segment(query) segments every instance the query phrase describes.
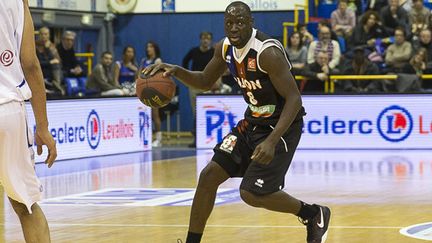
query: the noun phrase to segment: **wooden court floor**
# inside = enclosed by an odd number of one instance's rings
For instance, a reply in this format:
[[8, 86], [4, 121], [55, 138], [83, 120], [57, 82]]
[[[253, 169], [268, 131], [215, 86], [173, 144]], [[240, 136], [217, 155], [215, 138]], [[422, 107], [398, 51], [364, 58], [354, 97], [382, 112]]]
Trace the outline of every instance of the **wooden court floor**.
[[[143, 198], [135, 200], [129, 190], [167, 188], [161, 194], [183, 189], [194, 188], [200, 171], [211, 157], [211, 151], [190, 151], [180, 158], [168, 159], [177, 156], [165, 151], [112, 156], [60, 162], [49, 171], [38, 164], [37, 171], [45, 190], [44, 195], [47, 200], [41, 203], [50, 224], [53, 242], [122, 242], [175, 243], [186, 235], [190, 208], [187, 200], [192, 193], [170, 194], [162, 199]], [[354, 243], [426, 242], [401, 235], [399, 231], [402, 227], [432, 221], [432, 159], [428, 151], [399, 152], [391, 151], [298, 151], [286, 179], [285, 190], [307, 202], [329, 205], [332, 210], [331, 224], [327, 242]], [[234, 189], [239, 186], [239, 179], [229, 179], [222, 188], [233, 192], [221, 200], [214, 210], [208, 222], [203, 241], [216, 243], [243, 242], [251, 243], [260, 242], [272, 243], [305, 242], [305, 229], [294, 216], [253, 208], [239, 200]], [[24, 242], [18, 221], [4, 195], [0, 192], [0, 242]], [[91, 193], [111, 191], [102, 197]], [[180, 197], [184, 197], [186, 201], [175, 201]], [[174, 205], [157, 206], [165, 203]]]

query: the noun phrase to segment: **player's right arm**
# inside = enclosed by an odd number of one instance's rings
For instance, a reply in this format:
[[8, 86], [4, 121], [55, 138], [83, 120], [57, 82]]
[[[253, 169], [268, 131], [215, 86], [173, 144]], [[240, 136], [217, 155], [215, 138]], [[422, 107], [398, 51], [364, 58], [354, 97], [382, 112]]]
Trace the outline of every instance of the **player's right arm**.
[[211, 88], [218, 79], [225, 72], [226, 68], [226, 64], [222, 57], [222, 46], [223, 42], [216, 43], [214, 55], [203, 71], [190, 71], [182, 67], [175, 65], [164, 63], [152, 65], [143, 70], [145, 75], [153, 75], [160, 70], [164, 70], [164, 76], [173, 76], [188, 86], [196, 89], [206, 91], [211, 89]]
[[39, 155], [42, 153], [42, 145], [46, 145], [49, 153], [45, 162], [50, 168], [57, 156], [56, 145], [54, 140], [48, 129], [48, 122], [46, 108], [46, 98], [45, 87], [42, 73], [39, 62], [36, 55], [33, 23], [29, 9], [27, 0], [23, 0], [24, 6], [24, 25], [20, 56], [21, 64], [26, 81], [27, 81], [32, 92], [31, 102], [36, 122], [36, 135], [37, 151]]

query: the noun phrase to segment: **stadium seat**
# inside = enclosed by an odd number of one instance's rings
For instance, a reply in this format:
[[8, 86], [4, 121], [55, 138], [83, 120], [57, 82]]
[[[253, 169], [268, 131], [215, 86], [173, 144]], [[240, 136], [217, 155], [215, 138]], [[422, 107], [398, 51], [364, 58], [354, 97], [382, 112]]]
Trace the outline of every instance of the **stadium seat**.
[[82, 91], [79, 80], [76, 78], [70, 77], [66, 77], [65, 80], [66, 90], [66, 94], [69, 96], [74, 96], [78, 94], [78, 93]]

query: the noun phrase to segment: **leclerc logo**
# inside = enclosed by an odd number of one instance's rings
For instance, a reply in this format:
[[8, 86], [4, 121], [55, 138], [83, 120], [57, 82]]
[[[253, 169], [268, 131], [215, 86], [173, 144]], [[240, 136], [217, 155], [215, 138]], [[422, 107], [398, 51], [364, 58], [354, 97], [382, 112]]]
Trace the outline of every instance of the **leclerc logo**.
[[379, 115], [377, 121], [377, 127], [379, 132], [382, 137], [388, 141], [393, 142], [399, 142], [405, 140], [411, 133], [413, 129], [413, 120], [411, 115], [406, 109], [396, 105], [393, 105], [383, 110]]
[[101, 138], [101, 134], [102, 132], [100, 119], [96, 111], [92, 110], [89, 114], [87, 121], [87, 131], [86, 129], [87, 135], [87, 140], [89, 144], [89, 145], [92, 149], [96, 149], [98, 146]]

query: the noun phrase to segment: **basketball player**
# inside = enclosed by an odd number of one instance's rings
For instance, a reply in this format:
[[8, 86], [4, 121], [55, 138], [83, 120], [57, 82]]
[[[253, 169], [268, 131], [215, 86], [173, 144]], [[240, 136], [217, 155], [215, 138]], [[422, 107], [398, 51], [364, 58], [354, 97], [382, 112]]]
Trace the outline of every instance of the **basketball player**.
[[285, 176], [301, 136], [304, 112], [299, 91], [290, 70], [292, 66], [282, 45], [277, 41], [254, 29], [250, 8], [245, 3], [237, 1], [232, 3], [226, 8], [224, 19], [226, 38], [217, 44], [213, 58], [202, 72], [192, 72], [175, 65], [165, 64], [158, 64], [145, 69], [144, 73], [152, 75], [161, 69], [165, 70], [164, 74], [174, 76], [189, 86], [207, 91], [223, 73], [227, 65], [232, 74], [242, 89], [244, 98], [248, 105], [244, 118], [214, 149], [215, 154], [210, 162], [201, 173], [192, 206], [187, 243], [200, 242], [208, 218], [213, 208], [218, 186], [231, 177], [243, 177], [240, 187], [241, 198], [249, 205], [274, 211], [293, 214], [301, 218], [307, 229], [307, 243], [325, 242], [330, 218], [329, 207], [307, 204], [282, 191]]
[[36, 141], [38, 154], [42, 153], [42, 145], [47, 145], [49, 153], [45, 162], [51, 167], [57, 155], [55, 142], [48, 130], [48, 124], [46, 110], [46, 100], [44, 82], [39, 62], [36, 56], [33, 24], [28, 6], [27, 0], [15, 0], [11, 1], [0, 1], [0, 181], [12, 205], [20, 220], [26, 242], [45, 243], [50, 241], [49, 228], [45, 217], [41, 209], [36, 202], [40, 200], [42, 188], [36, 176], [34, 168], [34, 154], [32, 148], [33, 141], [31, 133], [26, 121], [25, 100], [31, 99], [36, 122]]

